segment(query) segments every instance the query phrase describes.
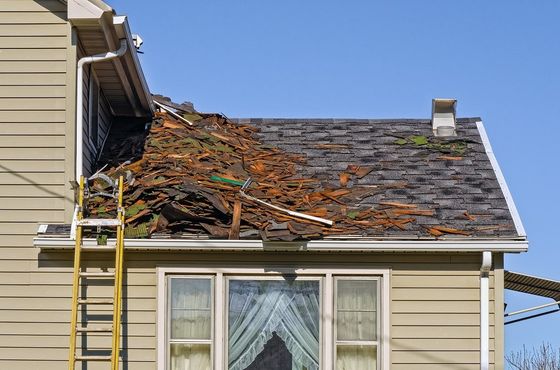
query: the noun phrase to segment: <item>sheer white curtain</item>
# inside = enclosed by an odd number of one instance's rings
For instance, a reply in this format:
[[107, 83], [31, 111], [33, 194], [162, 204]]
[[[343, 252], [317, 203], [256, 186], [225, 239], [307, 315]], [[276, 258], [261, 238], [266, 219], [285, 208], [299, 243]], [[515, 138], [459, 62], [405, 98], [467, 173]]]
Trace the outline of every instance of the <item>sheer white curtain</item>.
[[292, 370], [319, 370], [319, 281], [295, 281], [291, 282], [272, 280], [229, 280], [229, 345], [228, 350], [229, 370], [242, 370], [251, 364], [263, 349], [266, 342], [271, 339], [274, 331], [283, 340], [292, 356]]
[[336, 330], [337, 347], [336, 364], [336, 370], [377, 370], [377, 323], [377, 282], [372, 280], [337, 279]]
[[210, 345], [204, 344], [171, 344], [170, 355], [171, 353], [171, 370], [211, 370]]
[[347, 345], [337, 345], [337, 353], [336, 370], [377, 370], [377, 365], [376, 350], [375, 346]]
[[[211, 370], [211, 347], [210, 342], [212, 325], [211, 308], [212, 300], [210, 279], [180, 278], [172, 278], [170, 285], [170, 315], [171, 319], [170, 326], [170, 361], [172, 370]], [[189, 343], [185, 343], [188, 339]]]

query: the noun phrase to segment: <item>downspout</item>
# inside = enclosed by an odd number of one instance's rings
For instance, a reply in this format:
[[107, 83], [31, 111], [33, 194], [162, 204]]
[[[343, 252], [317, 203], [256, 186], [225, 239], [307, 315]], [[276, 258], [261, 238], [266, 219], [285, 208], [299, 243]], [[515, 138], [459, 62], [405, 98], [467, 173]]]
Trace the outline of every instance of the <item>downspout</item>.
[[484, 251], [482, 255], [482, 262], [480, 270], [480, 370], [489, 370], [489, 294], [489, 274], [492, 264], [492, 253], [489, 251]]
[[76, 169], [75, 167], [76, 182], [79, 182], [82, 175], [83, 167], [83, 69], [84, 65], [105, 61], [121, 57], [127, 52], [127, 39], [121, 39], [121, 44], [118, 50], [96, 55], [83, 57], [78, 61], [77, 68], [77, 83], [76, 132]]
[[[83, 173], [83, 69], [84, 65], [100, 62], [122, 57], [126, 53], [128, 44], [126, 39], [121, 39], [120, 47], [118, 50], [112, 51], [102, 54], [98, 54], [81, 58], [77, 64], [77, 69], [76, 84], [77, 88], [76, 107], [76, 124], [75, 128], [76, 132], [75, 153], [75, 179], [78, 184]], [[74, 213], [70, 236], [71, 239], [75, 239], [76, 227], [76, 219], [78, 211], [78, 207], [77, 204]]]

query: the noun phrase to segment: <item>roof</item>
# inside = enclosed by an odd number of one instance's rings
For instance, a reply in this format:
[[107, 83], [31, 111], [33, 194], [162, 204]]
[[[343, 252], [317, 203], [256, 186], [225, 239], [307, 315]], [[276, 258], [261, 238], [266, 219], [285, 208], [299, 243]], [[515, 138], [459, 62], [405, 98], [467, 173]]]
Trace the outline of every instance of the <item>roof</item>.
[[[124, 200], [127, 211], [127, 238], [178, 239], [260, 239], [264, 241], [324, 240], [411, 241], [429, 242], [433, 240], [461, 242], [527, 242], [516, 220], [515, 206], [506, 198], [509, 193], [496, 163], [479, 118], [464, 118], [457, 121], [457, 137], [434, 137], [431, 120], [419, 119], [369, 120], [355, 119], [230, 119], [220, 114], [191, 112], [192, 105], [187, 104], [189, 110], [176, 109], [170, 113], [160, 112], [149, 126], [138, 120], [122, 120], [113, 125], [99, 165], [108, 177], [124, 175], [127, 179]], [[89, 209], [92, 217], [109, 217], [114, 205], [110, 199], [94, 198]], [[93, 192], [106, 191], [107, 183], [98, 179], [92, 182]], [[65, 228], [48, 227], [44, 237], [65, 234]], [[250, 186], [242, 186], [248, 178], [253, 180]]]
[[528, 275], [509, 271], [505, 271], [504, 276], [504, 285], [505, 289], [550, 298], [557, 302], [560, 302], [560, 281], [552, 280]]
[[518, 237], [513, 218], [477, 126], [481, 118], [463, 118], [457, 120], [457, 137], [447, 138], [434, 138], [430, 120], [421, 119], [238, 119], [234, 122], [251, 125], [259, 129], [257, 136], [265, 143], [279, 147], [290, 153], [303, 153], [307, 158], [306, 164], [298, 169], [303, 176], [321, 179], [326, 186], [339, 186], [340, 174], [346, 171], [349, 165], [373, 166], [373, 170], [363, 178], [351, 180], [348, 186], [375, 186], [402, 182], [406, 185], [397, 189], [389, 189], [362, 200], [358, 205], [376, 207], [381, 203], [393, 202], [417, 205], [421, 209], [434, 210], [434, 216], [416, 215], [416, 222], [409, 224], [405, 230], [394, 228], [384, 230], [383, 235], [412, 235], [421, 237], [426, 235], [426, 226], [439, 225], [468, 231], [470, 237]]
[[[108, 164], [103, 171], [110, 178], [125, 174], [127, 182], [124, 198], [128, 217], [126, 234], [129, 238], [234, 239], [256, 239], [285, 241], [327, 239], [403, 240], [524, 241], [524, 235], [517, 232], [513, 202], [508, 204], [506, 186], [495, 163], [479, 118], [458, 119], [457, 137], [434, 137], [430, 120], [414, 119], [374, 120], [339, 119], [229, 119], [223, 115], [182, 111], [175, 107], [176, 112], [157, 114], [148, 131], [136, 121], [120, 122], [112, 127], [102, 158]], [[114, 206], [111, 200], [93, 198], [91, 217], [108, 217]], [[106, 191], [107, 182], [99, 179], [91, 182], [95, 191]], [[48, 229], [46, 234], [64, 233], [63, 229]]]

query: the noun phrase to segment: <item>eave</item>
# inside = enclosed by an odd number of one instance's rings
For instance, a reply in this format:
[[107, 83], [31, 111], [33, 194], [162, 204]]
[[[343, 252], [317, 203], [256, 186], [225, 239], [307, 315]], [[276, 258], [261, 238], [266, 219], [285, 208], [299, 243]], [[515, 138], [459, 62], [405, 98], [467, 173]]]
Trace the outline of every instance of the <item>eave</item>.
[[[206, 239], [202, 240], [170, 239], [125, 239], [124, 245], [126, 250], [147, 251], [204, 251], [208, 252], [231, 251], [269, 251], [318, 252], [425, 252], [437, 253], [458, 252], [481, 252], [486, 251], [504, 253], [517, 253], [526, 252], [528, 248], [528, 242], [523, 239], [513, 239], [509, 240], [497, 239], [485, 239], [475, 240], [459, 239], [437, 240], [321, 240], [294, 242], [268, 242], [260, 240], [214, 240]], [[69, 238], [58, 238], [36, 237], [33, 245], [44, 250], [72, 250], [75, 245], [75, 241]], [[83, 246], [96, 246], [96, 239], [85, 239]], [[115, 244], [115, 239], [108, 239], [108, 245]]]
[[85, 55], [91, 55], [104, 53], [118, 49], [121, 39], [126, 39], [129, 51], [121, 58], [108, 62], [100, 63], [94, 68], [101, 87], [115, 115], [126, 117], [151, 117], [154, 111], [152, 99], [140, 64], [126, 17], [122, 16], [115, 16], [113, 9], [101, 1], [97, 0], [73, 0], [68, 2], [68, 19], [77, 32], [79, 41]]

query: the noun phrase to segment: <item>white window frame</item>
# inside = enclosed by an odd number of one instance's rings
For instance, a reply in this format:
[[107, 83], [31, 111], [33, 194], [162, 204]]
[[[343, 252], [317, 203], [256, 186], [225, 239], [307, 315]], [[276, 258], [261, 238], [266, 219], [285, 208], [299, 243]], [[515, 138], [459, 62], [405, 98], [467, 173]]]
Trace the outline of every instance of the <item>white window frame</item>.
[[193, 266], [183, 267], [157, 267], [157, 332], [156, 336], [157, 346], [157, 370], [166, 370], [167, 357], [166, 308], [167, 293], [166, 284], [168, 275], [198, 276], [202, 275], [214, 278], [214, 328], [213, 332], [214, 340], [212, 351], [213, 355], [213, 370], [227, 370], [226, 330], [227, 330], [226, 312], [227, 299], [226, 278], [238, 276], [249, 278], [254, 275], [255, 279], [260, 279], [266, 276], [280, 276], [284, 274], [294, 274], [299, 277], [312, 276], [323, 278], [322, 291], [322, 298], [323, 310], [321, 320], [322, 333], [321, 358], [321, 370], [333, 370], [335, 365], [334, 342], [335, 314], [334, 309], [335, 290], [334, 283], [335, 277], [375, 277], [379, 278], [378, 304], [380, 321], [378, 325], [379, 334], [378, 341], [380, 347], [378, 351], [378, 369], [383, 370], [390, 370], [390, 291], [391, 269], [367, 268], [332, 268], [332, 265], [316, 266], [312, 268], [305, 268], [293, 269], [276, 266], [268, 266], [260, 268], [242, 267], [236, 268], [215, 266], [202, 268]]
[[[167, 314], [165, 326], [166, 336], [164, 341], [170, 345], [166, 345], [166, 351], [165, 355], [167, 363], [170, 359], [170, 355], [169, 351], [171, 343], [182, 344], [205, 344], [210, 345], [211, 366], [213, 366], [214, 357], [213, 353], [215, 345], [214, 336], [215, 329], [214, 328], [214, 322], [211, 318], [215, 316], [215, 306], [214, 302], [215, 298], [215, 291], [214, 287], [215, 283], [215, 275], [194, 275], [172, 274], [168, 274], [165, 279], [166, 299], [166, 314]], [[170, 281], [173, 279], [206, 279], [210, 281], [210, 304], [211, 320], [210, 339], [206, 340], [196, 339], [181, 339], [171, 340], [171, 306], [169, 303], [169, 297], [171, 290], [171, 286]]]
[[[336, 364], [337, 346], [350, 345], [356, 345], [375, 346], [377, 363], [376, 370], [382, 370], [380, 356], [381, 345], [380, 340], [382, 332], [380, 323], [382, 322], [381, 313], [382, 308], [381, 303], [382, 298], [378, 291], [382, 288], [380, 282], [381, 278], [378, 276], [367, 275], [357, 276], [350, 276], [344, 275], [342, 276], [337, 274], [333, 278], [334, 289], [333, 293], [334, 301], [334, 310], [333, 314], [334, 320], [333, 331], [334, 329], [333, 338], [333, 348], [332, 352], [333, 356], [333, 364]], [[342, 280], [351, 281], [372, 281], [376, 282], [376, 293], [377, 297], [376, 302], [376, 340], [375, 341], [353, 340], [338, 340], [337, 326], [338, 312], [338, 286], [337, 282]]]
[[[223, 360], [223, 369], [227, 369], [229, 356], [228, 350], [229, 348], [229, 344], [227, 332], [229, 325], [228, 315], [229, 309], [229, 284], [231, 280], [274, 280], [279, 281], [283, 280], [282, 274], [268, 275], [253, 274], [251, 275], [245, 274], [247, 275], [228, 275], [224, 276], [225, 284], [225, 289], [223, 289], [223, 293], [225, 301], [224, 314], [224, 323], [223, 327], [224, 345], [223, 349], [224, 353]], [[322, 318], [324, 314], [324, 299], [321, 299], [325, 293], [323, 289], [325, 277], [324, 275], [296, 275], [295, 279], [300, 281], [304, 280], [311, 281], [315, 281], [319, 282], [319, 296], [321, 300], [319, 310], [319, 317]], [[323, 345], [324, 341], [323, 334], [323, 325], [319, 325], [319, 359], [323, 359]]]

